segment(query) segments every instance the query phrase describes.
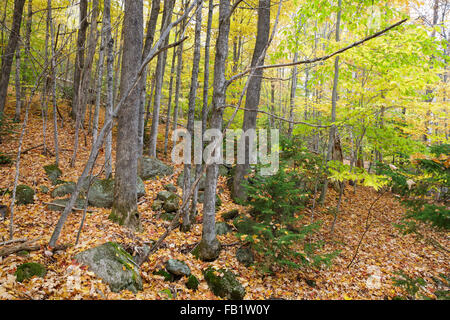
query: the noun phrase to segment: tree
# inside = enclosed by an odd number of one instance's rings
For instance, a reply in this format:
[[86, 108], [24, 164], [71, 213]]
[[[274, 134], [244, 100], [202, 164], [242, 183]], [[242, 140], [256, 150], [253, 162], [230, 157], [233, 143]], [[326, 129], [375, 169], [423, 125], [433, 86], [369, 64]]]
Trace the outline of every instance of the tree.
[[[253, 53], [251, 65], [252, 68], [257, 66], [264, 65], [264, 61], [266, 48], [269, 39], [270, 25], [270, 0], [260, 0], [258, 8], [258, 26], [255, 47]], [[256, 69], [248, 81], [248, 86], [246, 94], [245, 110], [242, 128], [243, 132], [245, 132], [250, 129], [256, 129], [256, 120], [259, 103], [263, 69]], [[245, 141], [238, 143], [245, 143], [245, 163], [236, 165], [235, 175], [233, 182], [233, 190], [232, 190], [234, 198], [243, 199], [245, 198], [245, 191], [242, 185], [242, 181], [248, 172], [250, 167], [249, 154], [249, 147], [250, 143], [244, 136]]]
[[0, 73], [0, 116], [4, 111], [6, 100], [7, 90], [9, 82], [11, 70], [12, 63], [14, 59], [14, 55], [19, 41], [20, 35], [20, 29], [22, 18], [23, 11], [25, 0], [15, 0], [14, 5], [13, 20], [10, 34], [7, 46], [2, 57], [2, 61]]
[[[116, 151], [116, 162], [114, 192], [114, 199], [111, 213], [109, 218], [118, 223], [135, 230], [141, 230], [140, 216], [137, 210], [137, 163], [138, 141], [139, 103], [141, 87], [136, 85], [126, 99], [123, 106], [119, 111], [118, 116], [118, 121]], [[133, 84], [133, 80], [137, 75], [136, 61], [141, 61], [142, 55], [143, 29], [143, 0], [127, 0], [125, 3], [125, 11], [123, 24], [124, 46], [122, 61], [120, 91], [122, 96], [130, 89]]]

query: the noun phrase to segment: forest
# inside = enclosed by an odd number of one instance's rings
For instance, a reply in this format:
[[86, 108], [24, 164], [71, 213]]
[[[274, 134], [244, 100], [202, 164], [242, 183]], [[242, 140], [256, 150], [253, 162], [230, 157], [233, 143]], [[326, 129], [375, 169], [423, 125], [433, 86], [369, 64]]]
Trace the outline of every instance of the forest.
[[444, 0], [24, 0], [0, 0], [0, 300], [448, 300], [450, 296], [450, 152], [448, 120], [450, 101], [450, 1]]

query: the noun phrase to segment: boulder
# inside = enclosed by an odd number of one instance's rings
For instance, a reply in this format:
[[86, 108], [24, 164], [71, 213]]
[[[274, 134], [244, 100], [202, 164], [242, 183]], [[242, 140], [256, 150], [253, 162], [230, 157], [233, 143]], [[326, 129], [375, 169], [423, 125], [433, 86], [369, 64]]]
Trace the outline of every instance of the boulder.
[[208, 285], [211, 290], [215, 295], [220, 297], [225, 298], [232, 300], [242, 300], [246, 293], [244, 288], [231, 271], [223, 269], [215, 270], [209, 266], [203, 273], [205, 279]]
[[216, 223], [216, 234], [219, 235], [223, 235], [228, 233], [231, 232], [232, 228], [232, 227], [225, 222], [220, 222]]
[[42, 184], [39, 188], [40, 192], [46, 194], [49, 192], [49, 188], [47, 186], [43, 185]]
[[168, 184], [164, 186], [164, 189], [171, 192], [175, 193], [177, 192], [177, 188], [172, 184]]
[[176, 212], [179, 208], [179, 199], [177, 195], [174, 195], [172, 196], [164, 202], [163, 209], [168, 213]]
[[190, 268], [189, 268], [185, 262], [175, 259], [170, 259], [166, 262], [165, 266], [166, 270], [170, 273], [176, 276], [190, 276], [191, 272]]
[[156, 200], [153, 201], [152, 208], [153, 211], [157, 211], [161, 210], [164, 204], [164, 201], [156, 199]]
[[107, 242], [97, 247], [86, 250], [76, 255], [75, 258], [78, 262], [86, 265], [98, 276], [108, 283], [112, 292], [119, 292], [122, 290], [127, 289], [135, 293], [139, 290], [142, 290], [142, 280], [139, 272], [139, 268], [133, 259], [133, 257], [122, 248], [119, 244], [112, 242]]
[[142, 180], [146, 180], [158, 177], [169, 175], [173, 173], [173, 168], [165, 164], [161, 161], [157, 159], [148, 157], [142, 157], [138, 159], [138, 175]]
[[[95, 207], [101, 207], [108, 208], [112, 207], [114, 196], [114, 178], [101, 180], [99, 179], [94, 181], [89, 188], [88, 197], [89, 204]], [[137, 176], [137, 198], [144, 196], [146, 194], [144, 182]]]
[[32, 278], [34, 276], [43, 277], [46, 275], [47, 271], [45, 266], [39, 263], [26, 263], [19, 265], [15, 273], [16, 279], [16, 281], [21, 282], [28, 279]]
[[16, 200], [18, 204], [27, 204], [34, 203], [34, 196], [35, 192], [34, 191], [31, 187], [24, 185], [18, 185], [16, 189]]
[[55, 198], [57, 197], [61, 197], [66, 195], [71, 194], [75, 191], [76, 184], [73, 182], [68, 182], [63, 184], [62, 184], [57, 187], [52, 191], [51, 196]]
[[243, 247], [238, 248], [236, 252], [236, 257], [238, 261], [248, 267], [254, 262], [254, 256], [252, 251], [250, 248], [242, 246]]
[[44, 166], [44, 169], [47, 175], [47, 176], [54, 185], [58, 184], [59, 180], [58, 179], [62, 174], [62, 172], [56, 164], [50, 164], [52, 165], [48, 165]]

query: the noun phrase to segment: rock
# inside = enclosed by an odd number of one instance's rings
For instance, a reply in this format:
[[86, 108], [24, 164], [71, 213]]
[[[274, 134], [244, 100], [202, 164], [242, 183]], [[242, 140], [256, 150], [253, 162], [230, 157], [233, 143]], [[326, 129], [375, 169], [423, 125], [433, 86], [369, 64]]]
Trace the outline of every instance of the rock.
[[42, 278], [46, 275], [47, 271], [45, 266], [39, 263], [25, 263], [20, 265], [19, 265], [15, 273], [16, 279], [16, 281], [21, 282], [28, 279], [32, 278], [33, 276], [37, 276]]
[[243, 247], [238, 248], [236, 252], [236, 257], [238, 261], [248, 267], [254, 262], [254, 256], [252, 251], [250, 248], [242, 246]]
[[173, 173], [173, 168], [165, 164], [161, 161], [157, 159], [148, 157], [142, 157], [138, 159], [138, 175], [142, 180], [146, 180], [158, 177], [162, 177]]
[[140, 266], [145, 260], [151, 249], [151, 247], [147, 245], [144, 244], [143, 246], [138, 246], [134, 247], [135, 252], [133, 254], [133, 259], [136, 263], [136, 264]]
[[[70, 199], [71, 198], [65, 198], [63, 199], [57, 199], [53, 200], [50, 204], [47, 205], [48, 210], [55, 211], [63, 211], [68, 203]], [[77, 199], [74, 206], [77, 208], [81, 208], [84, 209], [85, 207], [86, 200], [84, 199]], [[55, 204], [57, 205], [52, 205]]]
[[164, 204], [164, 201], [156, 199], [156, 200], [153, 201], [152, 208], [153, 211], [157, 211], [161, 210]]
[[165, 213], [162, 213], [160, 217], [164, 220], [168, 221], [172, 221], [175, 216], [175, 214], [171, 213], [163, 212]]
[[168, 213], [176, 212], [179, 208], [179, 200], [178, 196], [174, 195], [175, 196], [172, 196], [164, 202], [163, 209]]
[[156, 199], [159, 200], [160, 200], [164, 202], [168, 200], [168, 199], [174, 195], [175, 194], [169, 191], [164, 190], [164, 191], [159, 192], [157, 195]]
[[53, 164], [45, 166], [44, 165], [44, 169], [47, 175], [47, 176], [54, 185], [58, 184], [59, 180], [58, 179], [62, 174], [62, 172], [57, 165]]
[[235, 275], [230, 271], [223, 269], [215, 270], [209, 266], [203, 273], [205, 279], [208, 285], [211, 290], [215, 295], [220, 297], [225, 298], [232, 300], [242, 300], [246, 293], [241, 283], [237, 280]]
[[166, 190], [170, 192], [176, 193], [177, 192], [177, 188], [172, 184], [168, 184], [164, 186], [165, 190]]
[[199, 280], [195, 276], [191, 274], [189, 277], [187, 283], [186, 281], [186, 286], [187, 288], [195, 291], [196, 290], [197, 290], [199, 284]]
[[34, 191], [31, 187], [24, 185], [18, 185], [16, 189], [16, 200], [18, 204], [27, 204], [34, 203], [34, 196], [35, 192]]
[[235, 218], [239, 215], [239, 211], [238, 209], [234, 209], [224, 213], [221, 215], [223, 219], [227, 221]]
[[76, 255], [75, 258], [78, 262], [86, 265], [98, 276], [108, 283], [112, 292], [119, 292], [122, 290], [127, 289], [135, 293], [139, 290], [142, 290], [142, 280], [140, 275], [138, 266], [133, 259], [133, 257], [122, 248], [119, 244], [112, 242], [107, 242], [97, 247], [86, 250]]
[[39, 188], [40, 192], [46, 194], [49, 192], [49, 188], [47, 186], [43, 185], [42, 184]]
[[0, 205], [0, 216], [1, 220], [2, 220], [6, 219], [9, 215], [10, 211], [8, 206], [6, 205]]
[[76, 185], [74, 182], [67, 182], [57, 187], [52, 191], [51, 196], [55, 198], [64, 196], [68, 194], [72, 194], [74, 192]]
[[174, 281], [174, 275], [169, 273], [166, 271], [162, 269], [153, 272], [154, 275], [159, 275], [164, 277], [164, 281]]
[[192, 273], [191, 272], [190, 268], [187, 266], [185, 262], [175, 259], [170, 259], [166, 262], [165, 266], [166, 270], [170, 273], [176, 276], [188, 276]]
[[225, 222], [220, 222], [216, 223], [216, 231], [217, 235], [223, 235], [228, 233], [231, 232], [232, 228], [232, 227]]
[[[88, 196], [89, 204], [95, 207], [101, 207], [108, 208], [112, 207], [114, 196], [114, 179], [110, 178], [112, 179], [95, 180], [91, 185], [89, 189]], [[144, 196], [146, 194], [144, 182], [137, 176], [137, 198]]]

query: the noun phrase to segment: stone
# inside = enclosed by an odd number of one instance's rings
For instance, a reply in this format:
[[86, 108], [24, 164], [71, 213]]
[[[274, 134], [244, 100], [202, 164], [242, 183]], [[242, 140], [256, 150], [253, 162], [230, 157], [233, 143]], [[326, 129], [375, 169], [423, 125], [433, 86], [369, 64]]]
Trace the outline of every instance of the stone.
[[235, 209], [228, 211], [224, 213], [221, 215], [223, 219], [227, 221], [235, 218], [239, 215], [239, 211], [238, 209]]
[[39, 188], [40, 192], [46, 194], [49, 192], [49, 188], [47, 186], [43, 185], [42, 184]]
[[174, 193], [169, 191], [164, 190], [164, 191], [159, 192], [157, 195], [156, 199], [159, 200], [164, 201], [164, 202], [168, 200], [170, 197], [174, 195]]
[[24, 185], [18, 185], [16, 189], [16, 200], [18, 204], [29, 204], [34, 203], [34, 196], [35, 192], [34, 191], [31, 187]]
[[58, 186], [52, 191], [51, 196], [55, 198], [57, 197], [61, 197], [66, 195], [71, 194], [75, 191], [76, 184], [73, 182], [68, 182]]
[[216, 296], [232, 300], [242, 300], [245, 296], [246, 293], [244, 288], [231, 271], [223, 269], [215, 270], [209, 266], [203, 273], [205, 279], [208, 285], [211, 290]]
[[153, 211], [157, 211], [161, 210], [164, 204], [164, 201], [156, 199], [156, 200], [153, 201], [152, 208]]
[[58, 179], [62, 174], [62, 172], [57, 165], [53, 164], [48, 165], [44, 166], [44, 169], [47, 175], [47, 176], [54, 185], [58, 184]]
[[112, 242], [107, 242], [97, 247], [91, 248], [76, 255], [75, 259], [80, 263], [88, 266], [92, 272], [109, 284], [110, 288], [113, 292], [119, 292], [126, 289], [135, 293], [139, 290], [142, 290], [142, 279], [139, 272], [139, 267], [134, 260], [132, 256], [123, 249], [119, 244]]
[[165, 190], [166, 190], [170, 192], [176, 193], [177, 192], [177, 188], [172, 184], [168, 184], [164, 186]]
[[188, 276], [192, 273], [190, 269], [185, 262], [175, 259], [170, 259], [166, 262], [165, 266], [166, 270], [170, 273], [176, 276]]
[[172, 196], [164, 202], [163, 208], [167, 213], [171, 213], [176, 212], [179, 208], [179, 200], [178, 196], [174, 195]]
[[46, 275], [47, 271], [45, 266], [39, 263], [35, 263], [34, 262], [30, 263], [25, 263], [18, 266], [16, 271], [15, 273], [16, 279], [16, 281], [21, 282], [28, 279], [32, 278], [33, 276], [37, 276], [42, 278]]
[[138, 174], [141, 179], [144, 180], [152, 179], [157, 177], [161, 177], [169, 175], [173, 173], [173, 168], [165, 164], [161, 161], [157, 159], [148, 157], [142, 157], [138, 159]]
[[232, 227], [225, 222], [220, 222], [216, 223], [216, 234], [219, 235], [223, 235], [228, 233], [231, 232], [232, 228]]
[[247, 267], [249, 267], [254, 261], [254, 256], [252, 251], [250, 248], [242, 246], [236, 250], [236, 257], [238, 261]]
[[[114, 196], [114, 179], [110, 179], [96, 180], [90, 186], [88, 194], [88, 198], [89, 204], [95, 207], [101, 207], [108, 208], [112, 207]], [[137, 198], [144, 196], [146, 194], [144, 182], [137, 176]]]

